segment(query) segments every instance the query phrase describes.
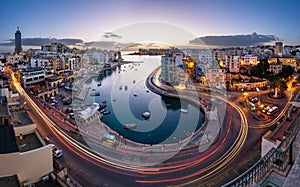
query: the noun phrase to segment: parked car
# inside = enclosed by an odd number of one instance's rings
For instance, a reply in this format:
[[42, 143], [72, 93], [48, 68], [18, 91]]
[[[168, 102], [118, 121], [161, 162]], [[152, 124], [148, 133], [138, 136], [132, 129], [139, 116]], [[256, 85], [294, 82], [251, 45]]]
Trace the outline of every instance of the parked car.
[[59, 158], [63, 156], [62, 150], [57, 148], [57, 147], [54, 146], [52, 149], [53, 156], [57, 158]]
[[276, 106], [272, 107], [272, 108], [268, 110], [267, 115], [269, 115], [270, 116], [279, 111], [279, 108]]
[[75, 114], [73, 113], [69, 113], [69, 116], [73, 119], [75, 119]]
[[270, 107], [269, 105], [265, 107], [262, 111], [263, 113], [267, 113], [268, 110], [271, 109], [271, 105]]

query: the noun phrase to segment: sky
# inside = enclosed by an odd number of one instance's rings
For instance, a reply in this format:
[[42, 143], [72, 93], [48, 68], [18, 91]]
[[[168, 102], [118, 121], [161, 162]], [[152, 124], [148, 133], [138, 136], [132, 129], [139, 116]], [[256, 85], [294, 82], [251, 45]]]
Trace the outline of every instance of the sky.
[[[300, 25], [299, 23], [300, 13], [299, 9], [300, 1], [294, 0], [275, 1], [273, 0], [38, 0], [0, 0], [1, 13], [0, 20], [1, 25], [0, 32], [0, 43], [8, 42], [9, 39], [13, 39], [18, 25], [22, 33], [22, 38], [56, 38], [58, 39], [69, 38], [81, 39], [85, 42], [104, 40], [108, 40], [104, 36], [106, 32], [110, 32], [115, 33], [116, 31], [125, 32], [129, 37], [120, 36], [119, 38], [114, 38], [114, 42], [123, 42], [124, 38], [133, 38], [141, 33], [145, 33], [149, 36], [156, 32], [148, 31], [147, 29], [134, 31], [131, 26], [137, 24], [146, 22], [155, 23], [161, 23], [165, 24], [166, 28], [159, 24], [155, 25], [160, 28], [159, 33], [164, 30], [161, 37], [169, 36], [169, 29], [171, 34], [173, 31], [170, 25], [186, 32], [186, 36], [189, 34], [195, 38], [186, 37], [186, 43], [197, 37], [228, 35], [242, 35], [255, 33], [265, 35], [273, 35], [281, 40], [286, 44], [296, 45], [300, 43]], [[171, 37], [175, 38], [179, 38], [183, 35], [178, 34]], [[168, 39], [171, 41], [162, 41], [168, 43], [172, 43], [173, 39]]]

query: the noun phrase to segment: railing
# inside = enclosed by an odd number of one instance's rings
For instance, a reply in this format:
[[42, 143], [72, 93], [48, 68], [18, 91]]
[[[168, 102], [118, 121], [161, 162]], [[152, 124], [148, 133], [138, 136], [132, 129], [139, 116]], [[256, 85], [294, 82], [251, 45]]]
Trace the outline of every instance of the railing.
[[273, 169], [283, 171], [290, 165], [292, 165], [293, 160], [292, 155], [293, 155], [292, 151], [293, 143], [295, 139], [300, 126], [299, 121], [300, 114], [299, 112], [285, 132], [285, 137], [282, 141], [277, 148], [272, 148], [269, 152], [250, 168], [242, 174], [236, 178], [229, 182], [223, 185], [222, 187], [232, 186], [237, 187], [249, 186], [259, 180], [265, 177], [265, 175]]

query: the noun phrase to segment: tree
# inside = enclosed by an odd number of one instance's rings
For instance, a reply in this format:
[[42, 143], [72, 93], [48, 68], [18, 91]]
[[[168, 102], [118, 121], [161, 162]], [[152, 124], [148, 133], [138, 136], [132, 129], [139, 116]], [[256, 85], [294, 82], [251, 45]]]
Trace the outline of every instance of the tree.
[[292, 66], [288, 65], [284, 65], [282, 68], [282, 71], [279, 75], [285, 79], [286, 79], [290, 76], [293, 75], [294, 71], [294, 68]]
[[279, 98], [282, 98], [283, 96], [283, 91], [287, 89], [287, 86], [285, 81], [281, 79], [281, 77], [277, 75], [278, 76], [272, 76], [270, 79], [270, 95], [272, 96], [277, 95], [276, 90], [276, 88], [279, 92]]
[[269, 63], [267, 59], [263, 59], [262, 61], [257, 64], [257, 65], [251, 72], [252, 75], [262, 78], [264, 78], [268, 72], [269, 67]]

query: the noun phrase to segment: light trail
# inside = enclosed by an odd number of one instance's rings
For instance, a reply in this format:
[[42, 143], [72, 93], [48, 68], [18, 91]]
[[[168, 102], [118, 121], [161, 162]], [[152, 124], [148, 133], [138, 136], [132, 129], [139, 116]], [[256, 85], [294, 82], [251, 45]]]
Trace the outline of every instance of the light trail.
[[[14, 85], [22, 96], [25, 97], [28, 102], [42, 118], [45, 122], [51, 131], [66, 147], [74, 152], [82, 158], [89, 161], [98, 166], [104, 169], [121, 174], [126, 175], [138, 177], [145, 177], [146, 174], [158, 174], [174, 172], [186, 169], [197, 165], [218, 151], [221, 146], [225, 143], [225, 141], [209, 154], [204, 157], [194, 161], [178, 165], [165, 167], [155, 168], [135, 167], [127, 166], [110, 161], [101, 157], [88, 147], [78, 142], [60, 129], [56, 125], [36, 104], [27, 94], [24, 90], [20, 85], [14, 81]], [[136, 180], [136, 182], [145, 183], [153, 183], [170, 182], [182, 180], [197, 176], [202, 174], [205, 172], [209, 172], [193, 180], [179, 185], [177, 186], [181, 186], [191, 184], [197, 182], [202, 179], [217, 172], [235, 158], [242, 148], [245, 142], [247, 136], [248, 130], [248, 125], [247, 120], [244, 113], [238, 106], [231, 102], [221, 97], [216, 96], [216, 98], [220, 99], [228, 103], [237, 110], [241, 117], [241, 127], [238, 135], [231, 147], [220, 158], [214, 162], [208, 167], [192, 174], [184, 176], [179, 178], [175, 178], [162, 180]], [[138, 175], [126, 172], [123, 172], [124, 170], [138, 173]], [[226, 137], [228, 137], [228, 131]], [[101, 165], [105, 163], [105, 166]], [[87, 156], [88, 158], [84, 157]]]

